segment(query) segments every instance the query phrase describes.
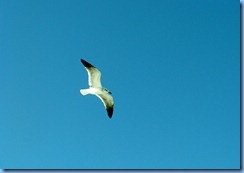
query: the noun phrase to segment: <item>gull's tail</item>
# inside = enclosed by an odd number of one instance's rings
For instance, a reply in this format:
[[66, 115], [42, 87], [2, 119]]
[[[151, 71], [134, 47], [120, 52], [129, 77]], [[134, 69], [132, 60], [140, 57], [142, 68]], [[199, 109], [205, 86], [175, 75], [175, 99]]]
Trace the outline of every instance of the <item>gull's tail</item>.
[[84, 95], [90, 94], [90, 90], [88, 89], [81, 89], [80, 92], [83, 96]]

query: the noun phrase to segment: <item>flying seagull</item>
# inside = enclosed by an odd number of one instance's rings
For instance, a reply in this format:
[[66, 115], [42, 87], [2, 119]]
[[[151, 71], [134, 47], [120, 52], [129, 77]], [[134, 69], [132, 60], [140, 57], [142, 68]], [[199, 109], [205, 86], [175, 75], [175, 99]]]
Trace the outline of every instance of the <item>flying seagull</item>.
[[109, 118], [111, 118], [112, 117], [114, 104], [113, 98], [110, 91], [105, 88], [103, 88], [100, 80], [101, 76], [101, 72], [95, 67], [89, 63], [82, 59], [81, 60], [82, 64], [84, 65], [86, 70], [87, 70], [89, 79], [88, 80], [89, 84], [89, 88], [87, 89], [81, 89], [80, 91], [82, 95], [93, 94], [91, 95], [96, 95], [103, 103], [108, 114]]

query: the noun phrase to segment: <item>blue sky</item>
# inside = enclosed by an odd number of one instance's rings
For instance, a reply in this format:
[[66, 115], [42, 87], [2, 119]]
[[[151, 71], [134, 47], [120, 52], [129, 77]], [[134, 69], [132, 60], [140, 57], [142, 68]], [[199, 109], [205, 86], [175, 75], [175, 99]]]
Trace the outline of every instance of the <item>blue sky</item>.
[[[152, 1], [74, 1], [16, 1], [0, 1], [0, 55], [2, 59], [0, 70], [2, 87], [0, 93], [1, 108], [0, 113], [1, 122], [0, 131], [0, 163], [2, 168], [85, 168], [100, 169], [113, 168], [141, 169], [145, 168], [170, 169], [236, 169], [240, 167], [240, 66], [239, 1], [165, 1], [158, 0]], [[113, 93], [115, 108], [113, 118], [109, 119], [103, 106], [99, 99], [93, 96], [82, 96], [78, 90], [87, 87], [87, 74], [80, 61], [81, 57], [100, 69], [102, 73], [102, 84]]]

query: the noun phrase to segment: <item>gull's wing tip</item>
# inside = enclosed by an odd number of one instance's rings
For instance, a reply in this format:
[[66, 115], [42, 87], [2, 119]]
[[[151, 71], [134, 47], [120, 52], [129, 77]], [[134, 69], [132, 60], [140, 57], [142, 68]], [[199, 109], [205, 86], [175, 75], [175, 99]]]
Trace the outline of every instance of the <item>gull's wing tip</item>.
[[80, 59], [82, 63], [85, 67], [94, 67], [94, 66], [82, 59]]
[[108, 115], [110, 119], [112, 118], [113, 110], [113, 108], [108, 108], [107, 111]]

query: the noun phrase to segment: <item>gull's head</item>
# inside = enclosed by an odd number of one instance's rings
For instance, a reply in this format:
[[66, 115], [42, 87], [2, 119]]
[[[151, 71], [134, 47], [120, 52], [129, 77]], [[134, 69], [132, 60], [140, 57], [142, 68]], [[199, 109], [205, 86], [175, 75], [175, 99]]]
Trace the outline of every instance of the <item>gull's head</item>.
[[107, 93], [112, 94], [108, 89], [104, 88], [103, 88]]

